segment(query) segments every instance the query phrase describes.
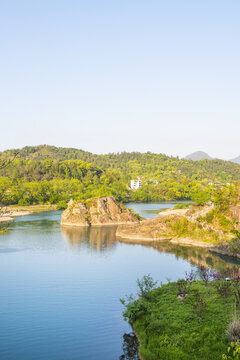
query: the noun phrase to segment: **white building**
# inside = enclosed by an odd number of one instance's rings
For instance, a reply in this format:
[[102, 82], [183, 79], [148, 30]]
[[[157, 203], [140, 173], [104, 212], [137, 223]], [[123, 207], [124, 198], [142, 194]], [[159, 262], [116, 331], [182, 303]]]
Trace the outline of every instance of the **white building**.
[[138, 180], [131, 180], [130, 185], [131, 189], [134, 189], [135, 190], [141, 187], [142, 187], [142, 180], [140, 179], [136, 179]]

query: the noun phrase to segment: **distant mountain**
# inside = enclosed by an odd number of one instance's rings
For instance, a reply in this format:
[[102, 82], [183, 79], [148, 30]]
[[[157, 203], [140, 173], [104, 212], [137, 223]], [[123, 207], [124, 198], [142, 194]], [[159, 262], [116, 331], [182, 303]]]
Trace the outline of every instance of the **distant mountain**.
[[190, 160], [197, 161], [205, 159], [212, 160], [213, 158], [211, 157], [206, 153], [202, 151], [198, 151], [196, 152], [195, 152], [186, 156], [185, 158], [186, 160]]
[[240, 164], [240, 156], [239, 156], [235, 158], [230, 160], [229, 161], [239, 164]]

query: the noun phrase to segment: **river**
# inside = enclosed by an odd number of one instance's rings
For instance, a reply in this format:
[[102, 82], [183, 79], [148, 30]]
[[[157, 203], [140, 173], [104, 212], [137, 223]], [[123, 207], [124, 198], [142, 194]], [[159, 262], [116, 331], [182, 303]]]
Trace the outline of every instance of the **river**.
[[[183, 277], [187, 271], [199, 265], [208, 265], [218, 269], [223, 268], [230, 261], [211, 254], [206, 250], [159, 243], [153, 246], [128, 244], [117, 241], [115, 235], [115, 227], [85, 229], [67, 228], [61, 229], [60, 224], [61, 211], [45, 212], [17, 218], [9, 225], [9, 231], [0, 236], [0, 360], [99, 360], [138, 359], [133, 350], [135, 345], [132, 341], [130, 326], [123, 319], [121, 315], [123, 308], [119, 300], [125, 294], [136, 293], [136, 279], [150, 273], [155, 280], [165, 282]], [[157, 215], [162, 208], [173, 207], [173, 203], [157, 203], [153, 204], [126, 204], [143, 216], [150, 218]], [[132, 355], [127, 354], [130, 348]]]

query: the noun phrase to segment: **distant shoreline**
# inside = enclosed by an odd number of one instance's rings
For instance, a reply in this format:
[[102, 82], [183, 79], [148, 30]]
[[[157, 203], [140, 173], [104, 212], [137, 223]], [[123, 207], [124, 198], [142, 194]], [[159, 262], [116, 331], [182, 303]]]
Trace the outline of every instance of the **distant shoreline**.
[[11, 205], [7, 206], [4, 206], [4, 211], [3, 215], [0, 215], [0, 222], [6, 222], [13, 221], [15, 217], [22, 216], [26, 216], [31, 214], [36, 213], [47, 211], [53, 211], [57, 209], [57, 205], [28, 205], [24, 206], [16, 205]]

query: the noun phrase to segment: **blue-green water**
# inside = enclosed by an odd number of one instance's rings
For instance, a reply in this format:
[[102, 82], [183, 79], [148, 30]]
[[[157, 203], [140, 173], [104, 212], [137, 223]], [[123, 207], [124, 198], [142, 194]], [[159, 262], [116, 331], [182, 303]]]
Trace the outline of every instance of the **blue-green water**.
[[158, 203], [160, 202], [142, 203], [133, 203], [133, 202], [126, 204], [126, 207], [131, 208], [142, 217], [145, 218], [149, 218], [151, 219], [160, 214], [162, 210], [174, 208], [175, 205], [181, 203], [185, 204], [186, 203], [190, 203], [190, 201], [168, 201], [170, 202], [165, 201], [165, 202]]
[[[123, 321], [121, 314], [123, 310], [119, 298], [136, 290], [136, 279], [150, 273], [157, 280], [166, 282], [166, 277], [175, 280], [184, 276], [185, 271], [190, 269], [200, 259], [196, 249], [191, 253], [180, 247], [159, 246], [155, 248], [118, 242], [115, 237], [115, 228], [75, 229], [60, 227], [60, 212], [47, 212], [18, 218], [11, 224], [8, 232], [0, 236], [0, 360], [84, 360], [88, 359], [101, 360], [110, 360], [119, 359], [127, 345], [124, 335], [131, 332], [129, 325]], [[151, 211], [151, 203], [146, 205]], [[202, 255], [204, 262], [207, 255]]]

